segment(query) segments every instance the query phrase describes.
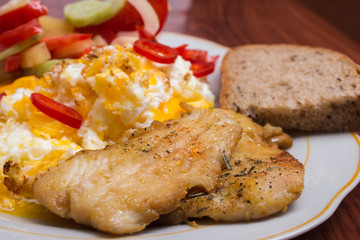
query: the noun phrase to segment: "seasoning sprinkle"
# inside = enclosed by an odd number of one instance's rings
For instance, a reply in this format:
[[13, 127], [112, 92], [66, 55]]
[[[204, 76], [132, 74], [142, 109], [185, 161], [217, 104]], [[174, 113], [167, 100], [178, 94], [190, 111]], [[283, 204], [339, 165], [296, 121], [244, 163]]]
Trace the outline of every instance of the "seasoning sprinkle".
[[250, 173], [255, 167], [256, 166], [252, 166], [246, 173], [247, 168], [245, 168], [242, 170], [241, 170], [239, 174], [233, 175], [236, 177], [238, 177], [246, 175]]
[[232, 170], [232, 168], [229, 162], [230, 160], [228, 155], [226, 155], [225, 151], [222, 151], [221, 154], [222, 154], [222, 158], [225, 164], [226, 169], [231, 170]]
[[279, 169], [278, 165], [277, 167], [271, 167], [267, 168], [267, 170], [278, 169]]
[[249, 160], [254, 162], [255, 163], [267, 163], [265, 161], [254, 159], [249, 159]]

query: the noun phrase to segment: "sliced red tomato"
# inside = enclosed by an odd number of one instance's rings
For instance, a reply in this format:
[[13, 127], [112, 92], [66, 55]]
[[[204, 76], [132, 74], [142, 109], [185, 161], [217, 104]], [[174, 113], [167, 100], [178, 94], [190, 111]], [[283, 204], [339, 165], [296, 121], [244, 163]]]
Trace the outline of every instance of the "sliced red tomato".
[[21, 58], [21, 54], [15, 54], [17, 55], [13, 55], [6, 58], [5, 65], [5, 71], [6, 73], [14, 71], [19, 69], [20, 67]]
[[213, 62], [198, 62], [196, 63], [192, 63], [190, 68], [193, 72], [194, 76], [199, 78], [210, 74], [214, 71], [215, 67], [215, 63]]
[[22, 69], [21, 69], [6, 73], [5, 71], [6, 59], [2, 59], [4, 60], [0, 60], [0, 80], [1, 84], [5, 84], [5, 82], [11, 82], [15, 79], [19, 78], [24, 75]]
[[38, 41], [42, 42], [45, 42], [48, 49], [50, 51], [64, 46], [80, 40], [90, 39], [92, 36], [92, 34], [84, 34], [78, 33], [74, 33], [73, 34], [63, 35], [61, 36], [47, 37], [42, 38]]
[[45, 96], [39, 93], [32, 93], [30, 99], [33, 105], [40, 111], [52, 118], [69, 126], [73, 128], [79, 129], [81, 126], [82, 121], [82, 117], [78, 112], [71, 108], [64, 105]]
[[0, 95], [0, 103], [1, 101], [4, 96], [6, 96], [6, 93], [4, 92], [3, 91]]
[[92, 39], [86, 39], [84, 40], [80, 40], [64, 46], [56, 49], [52, 52], [52, 55], [54, 59], [73, 58], [79, 58], [90, 51], [88, 49], [95, 45]]
[[140, 53], [138, 54], [142, 55], [151, 60], [160, 63], [164, 63], [168, 64], [170, 63], [174, 63], [176, 58], [178, 54], [176, 50], [168, 46], [146, 39], [140, 39], [136, 41], [135, 40], [133, 47], [135, 52]]
[[40, 1], [36, 0], [35, 1], [31, 1], [25, 5], [0, 15], [0, 28], [0, 33], [7, 31], [25, 23], [31, 20], [39, 17], [48, 13], [48, 10]]
[[[128, 31], [135, 30], [137, 26], [143, 26], [144, 24], [140, 15], [132, 5], [127, 2], [125, 2], [124, 6], [120, 12], [116, 16], [105, 22], [96, 26], [90, 26], [82, 28], [77, 29], [78, 32], [99, 34], [103, 36], [109, 44], [116, 36], [117, 32], [122, 31]], [[156, 12], [159, 18], [160, 27], [158, 31], [159, 33], [162, 28], [167, 18], [168, 12], [168, 0], [147, 0], [152, 6]]]
[[42, 28], [37, 19], [34, 19], [13, 29], [7, 31], [0, 34], [0, 52], [6, 49], [7, 48], [12, 46], [38, 34], [42, 32]]

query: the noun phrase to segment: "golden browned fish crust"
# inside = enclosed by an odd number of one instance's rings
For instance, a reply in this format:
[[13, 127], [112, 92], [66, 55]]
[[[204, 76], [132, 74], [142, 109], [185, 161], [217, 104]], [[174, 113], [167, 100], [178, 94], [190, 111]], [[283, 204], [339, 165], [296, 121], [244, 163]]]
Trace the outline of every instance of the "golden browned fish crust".
[[267, 130], [251, 122], [245, 117], [238, 114], [237, 116], [233, 115], [244, 129], [242, 137], [237, 146], [233, 151], [231, 157], [224, 156], [224, 160], [228, 162], [227, 168], [223, 169], [215, 190], [208, 192], [203, 189], [199, 189], [189, 194], [182, 200], [180, 208], [162, 218], [160, 222], [175, 223], [184, 221], [190, 218], [194, 218], [209, 217], [218, 221], [237, 221], [263, 218], [280, 211], [285, 211], [288, 205], [294, 201], [301, 195], [304, 185], [304, 169], [303, 165], [287, 152], [279, 149], [274, 145], [270, 145], [268, 139], [264, 138], [264, 134]]
[[198, 187], [211, 192], [215, 187], [223, 166], [222, 153], [230, 155], [232, 149], [237, 143], [241, 135], [241, 128], [237, 122], [222, 111], [217, 109], [210, 109], [187, 114], [180, 119], [167, 121], [163, 123], [156, 122], [148, 128], [135, 133], [132, 139], [124, 143], [109, 146], [102, 150], [84, 151], [52, 168], [35, 182], [33, 190], [36, 197], [42, 204], [55, 213], [63, 217], [71, 218], [80, 223], [92, 226], [100, 230], [118, 234], [132, 233], [142, 230], [150, 223], [158, 218], [160, 214], [165, 214], [175, 210], [191, 188]]

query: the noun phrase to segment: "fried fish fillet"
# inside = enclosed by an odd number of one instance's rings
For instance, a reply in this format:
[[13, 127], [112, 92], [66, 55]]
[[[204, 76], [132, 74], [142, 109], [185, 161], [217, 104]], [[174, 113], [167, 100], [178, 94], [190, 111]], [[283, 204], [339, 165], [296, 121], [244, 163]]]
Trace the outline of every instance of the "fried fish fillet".
[[215, 187], [223, 166], [222, 154], [230, 155], [232, 149], [240, 139], [242, 130], [238, 122], [219, 109], [209, 109], [187, 114], [180, 119], [166, 121], [162, 123], [156, 122], [146, 129], [137, 131], [130, 140], [124, 143], [108, 146], [103, 150], [82, 151], [71, 158], [50, 169], [34, 183], [33, 191], [36, 198], [42, 204], [56, 214], [66, 218], [71, 218], [80, 223], [92, 226], [100, 230], [116, 234], [134, 233], [143, 229], [150, 223], [157, 219], [160, 214], [166, 214], [176, 209], [191, 188], [200, 188], [211, 192]]
[[242, 137], [233, 151], [231, 157], [224, 155], [225, 160], [228, 162], [219, 179], [215, 190], [209, 191], [203, 189], [196, 192], [189, 193], [186, 198], [182, 200], [179, 208], [175, 211], [162, 217], [160, 221], [168, 224], [181, 222], [191, 218], [198, 218], [207, 217], [219, 221], [237, 221], [263, 218], [280, 211], [285, 211], [288, 205], [294, 201], [301, 195], [304, 185], [304, 166], [288, 153], [278, 148], [276, 144], [271, 144], [273, 141], [284, 146], [289, 145], [290, 138], [279, 129], [268, 125], [264, 127], [259, 126], [243, 115], [226, 112], [239, 122], [243, 129]]

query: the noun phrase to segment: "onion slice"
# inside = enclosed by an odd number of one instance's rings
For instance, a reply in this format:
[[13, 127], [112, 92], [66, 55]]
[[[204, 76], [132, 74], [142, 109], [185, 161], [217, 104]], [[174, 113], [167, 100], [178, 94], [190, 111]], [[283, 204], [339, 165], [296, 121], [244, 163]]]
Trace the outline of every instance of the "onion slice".
[[140, 15], [144, 23], [144, 29], [151, 34], [155, 36], [158, 31], [160, 27], [159, 17], [158, 16], [156, 12], [150, 3], [146, 0], [127, 0], [138, 12]]

